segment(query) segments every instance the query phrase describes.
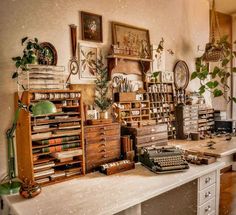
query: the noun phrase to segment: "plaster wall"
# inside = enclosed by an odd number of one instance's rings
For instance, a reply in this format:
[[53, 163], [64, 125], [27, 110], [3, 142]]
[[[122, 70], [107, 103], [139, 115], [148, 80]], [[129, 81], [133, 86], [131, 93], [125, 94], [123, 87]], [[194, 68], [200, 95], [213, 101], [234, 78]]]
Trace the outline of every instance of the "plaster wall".
[[[37, 37], [41, 43], [45, 41], [51, 42], [56, 48], [58, 53], [58, 64], [67, 67], [71, 55], [70, 42], [69, 24], [74, 24], [80, 26], [80, 20], [79, 11], [85, 11], [99, 14], [103, 16], [103, 33], [104, 43], [99, 45], [106, 51], [111, 43], [111, 21], [117, 21], [132, 25], [149, 29], [151, 42], [153, 44], [158, 44], [162, 36], [165, 40], [165, 47], [170, 48], [176, 53], [172, 56], [166, 55], [165, 65], [167, 70], [172, 71], [176, 61], [180, 59], [186, 61], [189, 67], [190, 72], [194, 71], [194, 58], [203, 54], [196, 49], [199, 44], [202, 50], [208, 40], [209, 30], [209, 2], [205, 0], [135, 0], [66, 0], [0, 0], [0, 12], [1, 16], [0, 23], [0, 69], [1, 73], [0, 80], [0, 171], [0, 178], [6, 173], [7, 165], [6, 141], [5, 132], [10, 125], [13, 118], [14, 108], [13, 94], [17, 89], [16, 83], [11, 78], [13, 72], [15, 68], [11, 58], [22, 54], [22, 48], [20, 42], [24, 36], [28, 36], [32, 38]], [[197, 90], [199, 86], [198, 80], [190, 82], [188, 90]], [[81, 83], [88, 82], [87, 80], [77, 81], [74, 76], [72, 82]], [[81, 39], [81, 33], [79, 29], [78, 39]], [[206, 102], [210, 103], [209, 98]]]

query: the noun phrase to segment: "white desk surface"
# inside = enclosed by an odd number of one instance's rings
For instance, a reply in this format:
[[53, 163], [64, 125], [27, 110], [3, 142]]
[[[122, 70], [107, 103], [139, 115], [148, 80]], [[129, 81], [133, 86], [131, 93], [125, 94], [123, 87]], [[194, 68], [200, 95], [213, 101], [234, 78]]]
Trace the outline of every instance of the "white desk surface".
[[[199, 141], [175, 140], [169, 141], [169, 144], [173, 145], [177, 145], [184, 149], [189, 149], [189, 150], [201, 152], [207, 155], [218, 157], [222, 157], [234, 154], [235, 152], [236, 154], [236, 137], [232, 137], [232, 139], [228, 141], [227, 142], [226, 137], [222, 138], [218, 138], [216, 137], [212, 139], [201, 140]], [[207, 143], [212, 140], [217, 143], [213, 145], [214, 149], [209, 149], [209, 147], [207, 147]]]
[[198, 166], [194, 165], [190, 165], [190, 169], [184, 172], [164, 174], [155, 174], [139, 164], [137, 164], [135, 169], [127, 171], [126, 172], [107, 176], [98, 172], [92, 173], [80, 178], [44, 187], [41, 194], [32, 199], [23, 199], [20, 195], [3, 196], [3, 200], [9, 205], [13, 214], [32, 215], [65, 215], [69, 214], [90, 215], [112, 214], [116, 213], [173, 189], [217, 169], [221, 168], [223, 164], [222, 162], [217, 162], [210, 165], [204, 165]]

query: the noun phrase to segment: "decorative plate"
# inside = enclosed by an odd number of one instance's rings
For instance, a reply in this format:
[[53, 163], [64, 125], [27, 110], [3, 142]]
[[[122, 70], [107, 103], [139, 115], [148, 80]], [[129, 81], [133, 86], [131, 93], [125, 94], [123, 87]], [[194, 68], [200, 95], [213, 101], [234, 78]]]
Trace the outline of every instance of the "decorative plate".
[[51, 43], [47, 42], [42, 42], [44, 43], [40, 43], [40, 45], [43, 49], [43, 52], [39, 54], [38, 59], [39, 64], [48, 65], [57, 65], [57, 52], [55, 48]]
[[174, 71], [174, 80], [175, 86], [177, 90], [186, 89], [187, 86], [189, 82], [189, 70], [187, 65], [185, 61], [179, 60], [181, 61], [179, 61], [175, 64]]

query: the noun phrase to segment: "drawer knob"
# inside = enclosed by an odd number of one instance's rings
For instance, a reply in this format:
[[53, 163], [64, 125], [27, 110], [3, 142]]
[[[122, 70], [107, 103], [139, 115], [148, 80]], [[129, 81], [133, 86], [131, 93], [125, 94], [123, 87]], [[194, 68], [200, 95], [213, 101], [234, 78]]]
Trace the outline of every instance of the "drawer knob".
[[155, 129], [153, 128], [152, 127], [151, 132], [155, 132]]
[[209, 205], [205, 208], [205, 212], [207, 212], [211, 210], [211, 206]]
[[206, 184], [210, 182], [211, 180], [210, 176], [209, 178], [208, 176], [205, 180], [205, 182]]
[[106, 149], [102, 149], [104, 150], [101, 150], [101, 152], [106, 152]]
[[155, 138], [156, 137], [151, 137], [151, 140], [154, 140]]
[[99, 133], [102, 135], [105, 135], [106, 134], [104, 130], [103, 132]]
[[103, 155], [102, 158], [107, 158], [108, 156], [107, 155]]
[[206, 193], [205, 194], [205, 198], [207, 198], [211, 196], [212, 195], [210, 191]]

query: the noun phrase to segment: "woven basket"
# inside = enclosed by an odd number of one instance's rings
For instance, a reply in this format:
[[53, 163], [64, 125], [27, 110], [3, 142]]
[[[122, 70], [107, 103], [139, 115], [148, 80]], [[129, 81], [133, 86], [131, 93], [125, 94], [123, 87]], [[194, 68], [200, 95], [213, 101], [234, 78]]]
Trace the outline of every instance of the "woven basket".
[[218, 47], [216, 47], [213, 43], [210, 43], [206, 44], [205, 52], [203, 56], [203, 60], [209, 62], [218, 62], [222, 57], [222, 49]]

